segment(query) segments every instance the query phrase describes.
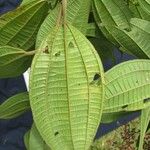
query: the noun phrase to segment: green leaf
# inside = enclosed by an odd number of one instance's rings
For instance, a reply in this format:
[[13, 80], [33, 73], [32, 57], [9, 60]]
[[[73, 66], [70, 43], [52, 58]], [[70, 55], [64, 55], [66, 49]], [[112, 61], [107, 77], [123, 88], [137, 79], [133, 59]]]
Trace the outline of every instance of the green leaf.
[[13, 77], [18, 76], [25, 72], [29, 67], [31, 63], [32, 57], [32, 56], [34, 53], [34, 51], [27, 52], [21, 49], [8, 46], [4, 46], [0, 47], [0, 78], [2, 78]]
[[150, 98], [150, 60], [133, 60], [121, 64], [116, 66], [107, 72], [106, 71], [105, 78], [106, 82], [105, 101], [104, 112], [106, 113], [122, 111], [134, 111], [142, 109], [150, 106], [150, 101], [147, 100]]
[[94, 0], [94, 7], [96, 10], [97, 14], [99, 18], [103, 24], [109, 24], [118, 26], [124, 28], [128, 28], [130, 27], [130, 23], [129, 22], [132, 16], [130, 11], [126, 5], [125, 6], [124, 0], [110, 0], [112, 1], [108, 0]]
[[138, 0], [138, 1], [140, 5], [143, 9], [143, 10], [149, 14], [150, 16], [150, 1], [148, 0]]
[[143, 10], [139, 4], [131, 1], [129, 1], [128, 4], [129, 9], [132, 11], [134, 17], [137, 18], [138, 18], [150, 21], [150, 14], [149, 14]]
[[30, 48], [34, 45], [35, 41], [35, 39], [38, 29], [40, 26], [42, 22], [48, 11], [48, 5], [46, 1], [47, 0], [43, 0], [37, 1], [36, 0], [26, 5], [24, 5], [19, 7], [15, 10], [5, 14], [4, 15], [0, 17], [0, 41], [0, 46], [10, 45], [10, 46], [23, 48], [24, 49], [26, 50]]
[[19, 116], [30, 109], [29, 98], [28, 94], [29, 93], [25, 92], [23, 93], [22, 93], [15, 95], [11, 97], [0, 105], [0, 119], [10, 119], [15, 118]]
[[121, 118], [126, 116], [130, 114], [130, 112], [117, 112], [113, 113], [103, 113], [102, 116], [101, 123], [110, 123], [116, 121]]
[[105, 36], [112, 42], [118, 46], [119, 46], [115, 39], [113, 37], [109, 32], [106, 25], [116, 26], [121, 28], [122, 29], [130, 29], [130, 22], [129, 22], [132, 16], [132, 14], [128, 7], [126, 6], [124, 1], [122, 0], [103, 0], [94, 0], [93, 7], [94, 16], [97, 23], [97, 24]]
[[33, 124], [30, 130], [25, 133], [24, 138], [24, 142], [27, 150], [50, 150], [50, 149], [45, 143], [38, 131], [34, 123]]
[[30, 101], [34, 120], [37, 127], [39, 131], [43, 138], [49, 146], [53, 149], [58, 150], [63, 149], [67, 150], [80, 149], [88, 149], [96, 133], [100, 120], [102, 114], [104, 93], [104, 82], [103, 69], [101, 61], [91, 43], [87, 40], [83, 34], [73, 27], [69, 25], [62, 27], [58, 26], [50, 35], [47, 41], [42, 46], [38, 51], [35, 56], [32, 64], [30, 78]]
[[30, 129], [29, 143], [29, 150], [45, 150], [45, 143], [38, 131], [35, 125], [36, 124], [33, 124], [31, 130]]
[[24, 136], [24, 143], [27, 150], [29, 150], [29, 142], [30, 134], [30, 130], [26, 132]]
[[141, 114], [140, 121], [140, 138], [139, 149], [137, 150], [143, 150], [144, 139], [147, 128], [150, 121], [150, 106], [149, 108], [143, 109]]
[[131, 30], [127, 31], [128, 30], [123, 30], [118, 27], [114, 26], [107, 26], [110, 33], [116, 40], [120, 45], [120, 47], [121, 47], [128, 52], [128, 51], [134, 55], [140, 58], [150, 58], [150, 45], [149, 41], [150, 37], [150, 30], [149, 25], [150, 27], [150, 22], [148, 21], [136, 18], [132, 18], [130, 22], [132, 26]]
[[[73, 25], [77, 28], [84, 33], [86, 33], [86, 27], [84, 26], [87, 26], [88, 20], [90, 9], [91, 4], [91, 0], [67, 0], [68, 5], [67, 8], [67, 22], [68, 22]], [[54, 27], [58, 25], [60, 18], [61, 20], [61, 12], [62, 7], [60, 3], [56, 6], [56, 8], [52, 10], [51, 10], [49, 14], [43, 23], [38, 33], [36, 45], [37, 49], [41, 44], [43, 40], [44, 42], [52, 31]]]
[[86, 35], [88, 37], [99, 38], [100, 34], [99, 36], [100, 31], [99, 30], [95, 23], [89, 23], [87, 24]]

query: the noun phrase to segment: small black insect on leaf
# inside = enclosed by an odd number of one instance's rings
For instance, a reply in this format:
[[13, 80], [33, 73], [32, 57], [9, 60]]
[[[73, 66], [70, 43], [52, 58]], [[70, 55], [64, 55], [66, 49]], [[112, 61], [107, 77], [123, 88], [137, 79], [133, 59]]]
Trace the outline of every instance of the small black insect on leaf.
[[47, 45], [43, 51], [43, 53], [48, 54], [49, 54], [48, 47]]
[[57, 136], [59, 134], [58, 130], [57, 133], [56, 131], [54, 135]]
[[145, 100], [144, 98], [144, 103], [146, 103], [150, 102], [150, 98], [146, 98]]

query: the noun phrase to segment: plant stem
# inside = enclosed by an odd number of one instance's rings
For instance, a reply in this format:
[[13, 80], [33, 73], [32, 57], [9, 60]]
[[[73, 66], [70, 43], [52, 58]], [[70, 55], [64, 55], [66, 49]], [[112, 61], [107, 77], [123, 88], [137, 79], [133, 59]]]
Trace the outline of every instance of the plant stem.
[[36, 50], [32, 50], [34, 51], [28, 51], [27, 50], [26, 55], [30, 56], [35, 54], [36, 52]]
[[62, 4], [63, 10], [62, 9], [63, 17], [63, 22], [65, 26], [66, 23], [66, 19], [67, 21], [66, 16], [67, 4], [67, 0], [62, 0]]

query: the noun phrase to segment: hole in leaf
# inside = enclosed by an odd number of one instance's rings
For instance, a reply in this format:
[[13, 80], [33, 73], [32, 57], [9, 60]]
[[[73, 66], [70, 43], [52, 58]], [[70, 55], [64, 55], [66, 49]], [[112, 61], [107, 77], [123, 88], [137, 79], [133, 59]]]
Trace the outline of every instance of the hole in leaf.
[[54, 56], [59, 57], [61, 53], [61, 52], [60, 51], [54, 54], [56, 55]]
[[69, 45], [70, 48], [74, 48], [74, 46], [73, 42], [70, 42]]
[[54, 135], [57, 136], [59, 134], [58, 130], [57, 133], [56, 131]]
[[100, 76], [97, 72], [94, 76], [93, 81], [99, 80], [100, 78]]
[[43, 51], [43, 53], [48, 54], [49, 54], [48, 47], [47, 45]]
[[144, 98], [144, 103], [150, 102], [150, 98], [146, 98], [145, 100]]
[[123, 107], [122, 105], [122, 109], [124, 109], [128, 107], [128, 105], [124, 105]]

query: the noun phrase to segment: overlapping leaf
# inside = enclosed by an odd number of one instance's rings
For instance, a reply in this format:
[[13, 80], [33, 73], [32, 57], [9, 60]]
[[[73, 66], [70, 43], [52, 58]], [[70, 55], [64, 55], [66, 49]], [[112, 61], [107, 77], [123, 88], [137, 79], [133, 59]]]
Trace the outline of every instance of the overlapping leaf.
[[[130, 24], [129, 22], [132, 16], [131, 12], [127, 6], [125, 4], [123, 0], [104, 0], [94, 0], [93, 7], [93, 9], [95, 16], [96, 21], [101, 30], [107, 38], [117, 45], [119, 45], [118, 44], [113, 37], [109, 32], [106, 25], [118, 26], [119, 27], [122, 29], [130, 29]], [[101, 26], [100, 24], [101, 22]]]
[[121, 118], [124, 117], [125, 117], [131, 113], [129, 112], [114, 112], [112, 113], [103, 113], [102, 116], [101, 123], [110, 123], [116, 121]]
[[19, 116], [30, 109], [29, 98], [29, 96], [27, 92], [23, 92], [25, 93], [22, 93], [15, 95], [11, 97], [3, 103], [0, 106], [0, 119], [11, 119]]
[[26, 132], [24, 136], [24, 143], [27, 150], [29, 150], [29, 140], [30, 134], [30, 130]]
[[51, 149], [47, 147], [44, 141], [38, 131], [34, 123], [33, 123], [32, 127], [30, 131], [29, 138], [29, 150], [49, 150]]
[[[126, 5], [121, 1], [114, 1], [116, 0], [110, 1], [112, 2], [105, 0], [107, 1], [101, 0], [102, 1], [96, 0], [94, 0], [94, 10], [96, 15], [95, 16], [97, 22], [100, 28], [107, 38], [112, 42], [116, 44], [116, 46], [120, 47], [120, 49], [126, 52], [134, 55], [140, 58], [148, 58], [149, 56], [149, 48], [150, 46], [149, 41], [150, 37], [149, 30], [148, 26], [150, 26], [150, 22], [141, 19], [137, 19], [135, 18], [131, 19], [132, 16], [130, 10], [128, 10], [127, 5]], [[110, 4], [113, 3], [114, 5]]]
[[56, 28], [42, 47], [38, 51], [35, 56], [33, 62], [30, 77], [30, 96], [31, 106], [35, 123], [39, 131], [43, 138], [46, 142], [52, 149], [59, 150], [61, 149], [70, 150], [88, 149], [93, 139], [100, 121], [102, 111], [104, 91], [104, 82], [102, 65], [95, 50], [88, 40], [75, 28], [69, 25], [66, 27], [60, 27]]
[[[67, 0], [68, 5], [67, 8], [67, 21], [69, 22], [76, 27], [81, 31], [84, 33], [86, 33], [86, 26], [88, 22], [89, 13], [91, 4], [91, 0]], [[51, 10], [49, 14], [43, 23], [40, 29], [38, 34], [36, 46], [39, 47], [41, 45], [42, 41], [46, 40], [47, 36], [50, 34], [53, 29], [57, 24], [59, 19], [60, 19], [61, 15], [61, 12], [62, 10], [60, 2], [56, 7], [55, 9]]]
[[18, 76], [25, 72], [29, 67], [31, 64], [32, 56], [34, 52], [34, 51], [27, 52], [21, 49], [8, 46], [4, 46], [0, 47], [0, 78], [4, 78]]
[[139, 4], [137, 3], [139, 2], [136, 3], [133, 1], [128, 0], [127, 4], [129, 8], [133, 14], [134, 17], [137, 18], [138, 18], [150, 21], [150, 14], [149, 14], [143, 10]]
[[120, 45], [122, 48], [130, 52], [134, 55], [140, 58], [150, 58], [150, 45], [149, 41], [150, 37], [150, 30], [149, 25], [150, 27], [150, 22], [148, 21], [136, 18], [132, 18], [130, 22], [132, 27], [131, 26], [131, 30], [127, 31], [115, 26], [107, 26], [110, 33], [116, 40]]
[[24, 49], [26, 50], [33, 46], [35, 42], [35, 39], [38, 29], [47, 13], [48, 9], [48, 5], [46, 1], [44, 0], [36, 1], [36, 0], [31, 3], [19, 7], [15, 10], [8, 13], [0, 17], [0, 46], [10, 45], [10, 46], [23, 48]]
[[106, 81], [106, 88], [105, 103], [104, 112], [110, 113], [111, 112], [126, 111], [130, 111], [139, 110], [145, 108], [150, 107], [150, 100], [149, 102], [150, 94], [150, 60], [132, 60], [134, 61], [129, 61], [121, 64], [115, 67], [109, 71], [105, 73]]
[[145, 11], [150, 15], [150, 0], [138, 0], [138, 1], [140, 5], [143, 9]]

